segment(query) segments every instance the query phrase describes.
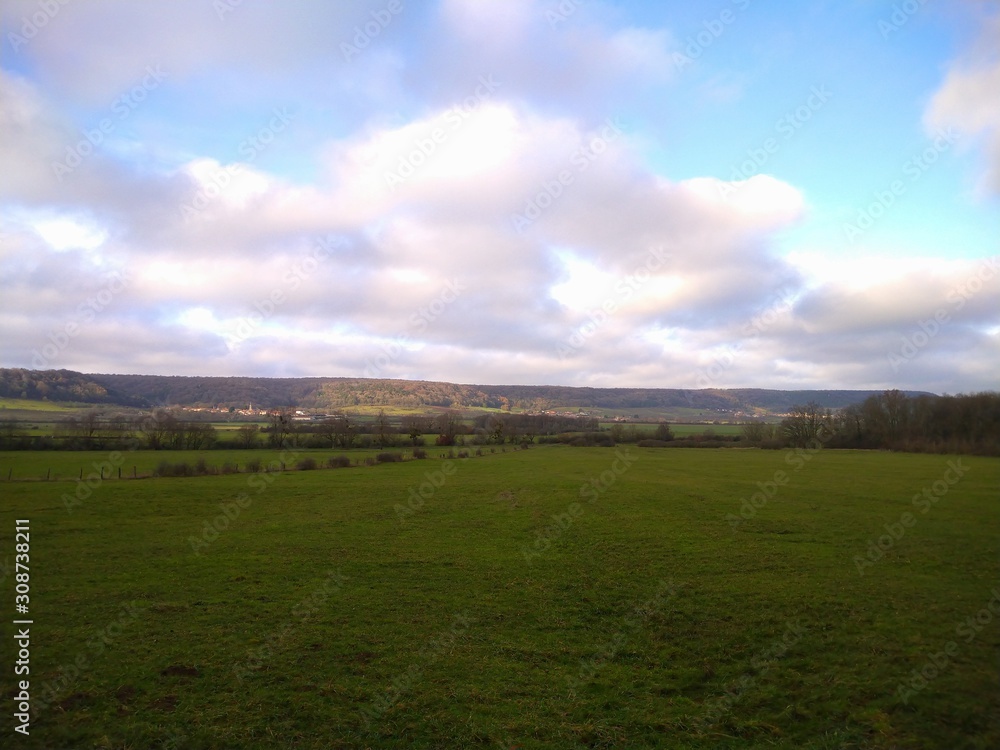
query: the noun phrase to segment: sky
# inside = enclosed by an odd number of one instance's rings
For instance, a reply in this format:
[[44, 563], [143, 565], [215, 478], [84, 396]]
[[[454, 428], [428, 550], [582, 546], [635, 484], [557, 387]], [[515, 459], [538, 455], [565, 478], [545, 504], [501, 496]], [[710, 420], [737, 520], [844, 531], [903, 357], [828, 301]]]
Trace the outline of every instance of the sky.
[[644, 2], [584, 0], [282, 0], [5, 0], [0, 18], [0, 366], [164, 375], [381, 377], [491, 384], [551, 384], [598, 387], [908, 389], [950, 393], [996, 390], [1000, 379], [1000, 13], [997, 2], [914, 0]]

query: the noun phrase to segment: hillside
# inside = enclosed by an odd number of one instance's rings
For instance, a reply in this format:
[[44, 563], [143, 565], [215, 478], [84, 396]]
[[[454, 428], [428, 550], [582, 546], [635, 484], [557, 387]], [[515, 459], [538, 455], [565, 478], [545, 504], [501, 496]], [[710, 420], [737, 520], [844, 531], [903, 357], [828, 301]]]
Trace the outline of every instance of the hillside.
[[721, 419], [752, 413], [782, 414], [795, 405], [814, 401], [822, 407], [836, 409], [860, 402], [877, 391], [838, 390], [701, 389], [695, 390], [664, 388], [594, 388], [559, 386], [466, 385], [440, 382], [351, 378], [317, 378], [199, 377], [101, 374], [86, 374], [65, 370], [0, 369], [0, 397], [143, 407], [170, 406], [237, 407], [331, 409], [364, 406], [386, 406], [416, 408], [509, 408], [517, 410], [578, 409], [614, 412], [647, 409], [677, 413], [706, 412]]

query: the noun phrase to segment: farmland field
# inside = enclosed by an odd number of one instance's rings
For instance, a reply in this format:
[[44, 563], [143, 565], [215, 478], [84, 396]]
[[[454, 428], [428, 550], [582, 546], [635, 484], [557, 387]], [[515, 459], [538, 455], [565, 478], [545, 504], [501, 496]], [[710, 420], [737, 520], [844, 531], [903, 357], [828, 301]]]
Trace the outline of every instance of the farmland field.
[[[1000, 460], [881, 452], [574, 448], [558, 445], [452, 460], [426, 460], [338, 470], [103, 481], [71, 513], [59, 498], [76, 487], [76, 471], [108, 453], [3, 453], [0, 464], [33, 481], [1, 481], [4, 536], [0, 556], [4, 610], [14, 613], [14, 520], [30, 520], [30, 692], [35, 718], [21, 748], [667, 747], [990, 748], [1000, 746], [1000, 581]], [[15, 685], [7, 646], [1, 685], [8, 706], [4, 734], [11, 733]], [[125, 463], [154, 467], [167, 453], [134, 453]], [[55, 460], [72, 479], [36, 481]], [[5, 617], [1, 636], [13, 645], [12, 616]]]

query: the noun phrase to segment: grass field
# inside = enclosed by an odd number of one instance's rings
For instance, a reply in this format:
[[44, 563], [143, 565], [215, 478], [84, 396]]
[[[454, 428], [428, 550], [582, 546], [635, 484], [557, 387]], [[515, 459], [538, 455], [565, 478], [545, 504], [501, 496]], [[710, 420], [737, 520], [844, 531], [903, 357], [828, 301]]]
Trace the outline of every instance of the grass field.
[[[1000, 746], [999, 625], [1000, 460], [846, 451], [685, 450], [542, 447], [447, 462], [437, 459], [341, 470], [104, 482], [70, 514], [59, 500], [76, 482], [3, 482], [2, 596], [14, 613], [14, 519], [30, 520], [31, 699], [37, 715], [27, 739], [13, 733], [7, 718], [3, 746], [34, 748], [553, 748], [632, 747], [709, 748], [993, 748]], [[9, 709], [17, 692], [7, 646], [1, 684]], [[12, 645], [15, 626], [5, 617], [1, 636]], [[50, 460], [50, 454], [21, 454], [23, 462]]]
[[[129, 479], [135, 474], [141, 477], [150, 477], [161, 462], [173, 463], [184, 462], [193, 465], [202, 459], [210, 469], [219, 470], [226, 463], [234, 464], [244, 472], [249, 461], [256, 460], [263, 466], [278, 469], [283, 461], [289, 470], [302, 458], [311, 457], [321, 466], [330, 457], [346, 455], [353, 463], [359, 463], [384, 451], [377, 449], [353, 449], [349, 451], [324, 449], [280, 449], [254, 449], [167, 450], [157, 451], [140, 450], [132, 451], [0, 451], [0, 482], [6, 480], [9, 474], [16, 480], [77, 480], [99, 472], [103, 466], [106, 478], [117, 478], [119, 466], [123, 479]], [[402, 454], [406, 459], [412, 457], [412, 447], [386, 448], [386, 452]], [[428, 455], [438, 457], [442, 449], [432, 446], [424, 447]], [[472, 447], [464, 449], [475, 451]]]

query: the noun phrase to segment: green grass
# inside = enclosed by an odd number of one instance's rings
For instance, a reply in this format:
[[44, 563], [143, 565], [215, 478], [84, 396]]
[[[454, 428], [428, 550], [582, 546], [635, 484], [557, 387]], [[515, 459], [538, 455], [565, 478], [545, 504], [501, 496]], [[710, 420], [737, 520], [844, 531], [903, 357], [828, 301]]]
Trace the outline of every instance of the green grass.
[[[130, 479], [134, 473], [140, 477], [149, 477], [161, 462], [195, 464], [202, 459], [210, 469], [220, 469], [226, 463], [236, 464], [242, 473], [249, 461], [258, 460], [262, 466], [278, 468], [283, 461], [289, 469], [300, 459], [311, 457], [321, 466], [329, 457], [346, 455], [354, 462], [361, 462], [382, 452], [382, 449], [352, 449], [348, 451], [325, 449], [289, 449], [283, 450], [259, 448], [246, 450], [241, 449], [101, 451], [0, 451], [0, 482], [5, 481], [10, 473], [13, 480], [75, 480], [105, 469], [105, 476], [117, 479], [119, 466], [123, 479]], [[400, 453], [409, 459], [412, 454], [412, 447], [386, 448], [386, 452]], [[427, 456], [438, 457], [442, 451], [440, 447], [426, 446]]]
[[46, 414], [61, 413], [69, 414], [90, 408], [94, 408], [94, 404], [87, 404], [68, 402], [52, 402], [48, 401], [0, 397], [0, 416], [6, 417], [6, 410], [28, 411]]
[[[911, 498], [943, 477], [952, 457], [833, 451], [801, 455], [781, 451], [620, 449], [633, 464], [615, 463], [615, 450], [547, 446], [443, 464], [439, 459], [336, 471], [292, 472], [267, 477], [229, 476], [106, 482], [70, 515], [57, 499], [73, 482], [5, 482], [1, 562], [12, 564], [14, 518], [31, 521], [32, 694], [38, 701], [79, 656], [86, 667], [64, 681], [19, 747], [182, 748], [346, 748], [365, 747], [990, 748], [998, 746], [996, 661], [1000, 623], [992, 620], [968, 642], [955, 629], [986, 606], [998, 585], [1000, 461], [962, 457], [965, 475], [924, 515]], [[854, 558], [908, 510], [918, 519], [879, 561], [859, 574]], [[951, 640], [958, 646], [940, 673], [904, 705], [896, 687]], [[726, 519], [779, 470], [790, 480], [736, 529]], [[592, 504], [580, 491], [603, 472], [607, 486]], [[426, 500], [411, 513], [401, 509], [423, 481]], [[15, 696], [9, 664], [0, 683], [7, 698]], [[0, 588], [12, 607], [14, 582], [8, 575]], [[13, 627], [6, 618], [1, 635], [10, 645]], [[548, 546], [534, 543], [551, 526]]]

